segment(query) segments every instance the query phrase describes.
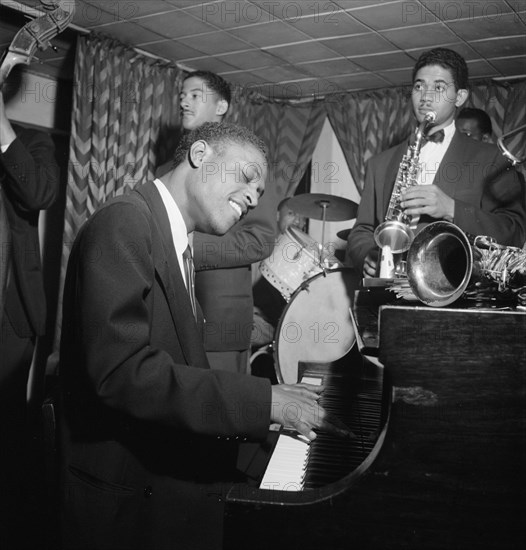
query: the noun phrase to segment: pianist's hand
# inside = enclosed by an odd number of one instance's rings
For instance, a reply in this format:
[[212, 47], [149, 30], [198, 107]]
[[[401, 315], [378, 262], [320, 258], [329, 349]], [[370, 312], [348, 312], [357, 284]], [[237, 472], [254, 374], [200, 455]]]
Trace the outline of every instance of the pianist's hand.
[[314, 440], [316, 435], [312, 428], [324, 428], [324, 420], [327, 414], [325, 410], [318, 405], [319, 394], [323, 390], [323, 386], [317, 386], [303, 383], [291, 385], [284, 384], [272, 386], [272, 395], [271, 420], [288, 428], [293, 428], [310, 440]]
[[324, 390], [324, 386], [318, 386], [305, 383], [290, 385], [283, 384], [272, 386], [272, 396], [271, 421], [278, 423], [287, 428], [292, 428], [312, 441], [317, 437], [314, 430], [323, 431], [345, 439], [353, 439], [357, 436], [340, 420], [334, 415], [329, 413], [318, 404], [319, 394]]

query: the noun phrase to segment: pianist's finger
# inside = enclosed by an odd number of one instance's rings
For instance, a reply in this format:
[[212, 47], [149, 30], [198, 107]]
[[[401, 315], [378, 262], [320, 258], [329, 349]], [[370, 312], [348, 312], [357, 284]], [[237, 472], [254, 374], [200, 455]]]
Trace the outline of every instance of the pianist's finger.
[[293, 393], [308, 398], [314, 399], [318, 399], [320, 394], [323, 390], [325, 386], [319, 386], [306, 383], [298, 383], [296, 384], [281, 384], [280, 387], [285, 391]]
[[329, 413], [325, 412], [325, 414], [317, 431], [323, 431], [331, 434], [340, 437], [348, 439], [353, 439], [357, 437], [351, 429], [343, 422], [337, 417]]

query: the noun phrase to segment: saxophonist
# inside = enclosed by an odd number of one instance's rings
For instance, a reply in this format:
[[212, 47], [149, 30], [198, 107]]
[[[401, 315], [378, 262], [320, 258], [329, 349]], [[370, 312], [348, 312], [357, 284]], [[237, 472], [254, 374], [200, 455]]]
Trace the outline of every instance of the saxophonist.
[[[517, 173], [494, 145], [475, 141], [455, 130], [455, 115], [468, 99], [468, 69], [465, 60], [455, 51], [445, 48], [436, 48], [421, 54], [413, 69], [412, 109], [419, 125], [432, 110], [436, 117], [424, 140], [415, 161], [416, 182], [400, 192], [399, 206], [411, 219], [416, 233], [426, 224], [439, 220], [451, 221], [467, 234], [492, 236], [499, 244], [521, 247], [526, 239], [526, 218], [525, 195]], [[368, 161], [364, 189], [355, 225], [349, 235], [346, 251], [346, 262], [365, 278], [378, 276], [379, 249], [375, 239], [375, 228], [384, 221], [395, 185], [408, 145], [406, 141], [379, 154]]]

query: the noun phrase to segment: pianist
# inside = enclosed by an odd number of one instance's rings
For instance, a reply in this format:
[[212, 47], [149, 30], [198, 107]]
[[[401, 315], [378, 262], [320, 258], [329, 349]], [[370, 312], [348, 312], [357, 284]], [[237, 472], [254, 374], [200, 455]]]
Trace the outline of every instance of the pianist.
[[264, 145], [247, 130], [228, 124], [207, 123], [186, 136], [177, 150], [172, 169], [160, 179], [141, 185], [129, 194], [109, 201], [93, 214], [81, 230], [72, 249], [65, 283], [60, 374], [62, 392], [61, 477], [61, 510], [63, 549], [212, 549], [221, 547], [223, 498], [237, 476], [234, 468], [237, 440], [266, 438], [271, 421], [290, 426], [311, 439], [315, 438], [314, 428], [327, 428], [326, 412], [317, 404], [319, 388], [305, 385], [271, 386], [269, 380], [210, 369], [202, 343], [202, 314], [192, 295], [191, 261], [183, 254], [188, 244], [187, 234], [195, 229], [222, 235], [255, 205], [264, 190], [266, 171]]

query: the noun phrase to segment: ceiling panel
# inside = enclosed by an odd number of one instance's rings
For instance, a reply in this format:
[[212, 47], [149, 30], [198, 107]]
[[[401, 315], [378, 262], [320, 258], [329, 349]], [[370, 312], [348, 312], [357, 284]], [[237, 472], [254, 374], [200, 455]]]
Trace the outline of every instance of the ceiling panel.
[[315, 14], [303, 16], [295, 20], [287, 21], [293, 26], [307, 35], [316, 39], [330, 37], [346, 36], [361, 33], [367, 32], [369, 29], [351, 16], [348, 12], [340, 11], [335, 13]]
[[522, 39], [526, 41], [526, 36], [524, 33], [524, 23], [516, 13], [506, 13], [501, 15], [497, 18], [485, 17], [466, 19], [448, 22], [449, 27], [462, 39], [468, 41], [476, 40], [498, 36], [522, 36]]
[[375, 71], [388, 69], [394, 67], [407, 67], [411, 71], [415, 59], [403, 52], [393, 52], [391, 53], [385, 53], [370, 55], [357, 56], [353, 57], [353, 62], [363, 70], [376, 72]]
[[345, 58], [336, 58], [327, 60], [303, 63], [300, 64], [301, 68], [308, 72], [310, 74], [316, 75], [319, 77], [326, 77], [338, 75], [352, 74], [358, 72], [363, 72], [363, 68]]
[[290, 63], [296, 63], [312, 61], [318, 61], [330, 58], [335, 54], [332, 51], [320, 43], [311, 41], [312, 42], [303, 42], [284, 46], [280, 46], [269, 48], [266, 51]]
[[510, 56], [517, 56], [525, 53], [526, 41], [526, 36], [507, 36], [509, 37], [491, 38], [493, 39], [475, 41], [471, 42], [471, 47], [483, 57], [490, 59], [493, 57]]
[[292, 26], [282, 21], [276, 20], [265, 24], [261, 23], [253, 25], [238, 27], [230, 29], [230, 33], [235, 37], [239, 38], [254, 46], [262, 48], [297, 42], [304, 41], [306, 37], [305, 34], [299, 31]]
[[[58, 51], [48, 49], [38, 55], [39, 61], [31, 64], [30, 70], [55, 78], [72, 79], [76, 39], [79, 34], [93, 31], [116, 39], [143, 52], [178, 64], [186, 70], [205, 69], [219, 73], [231, 82], [270, 93], [275, 98], [288, 98], [410, 84], [412, 66], [420, 53], [432, 47], [441, 46], [452, 47], [467, 59], [472, 78], [526, 78], [526, 0], [334, 0], [325, 2], [281, 0], [211, 0], [204, 2], [185, 0], [75, 0], [76, 10], [72, 25], [53, 41]], [[19, 29], [32, 17], [39, 15], [40, 0], [1, 0], [0, 5], [0, 46], [5, 49]]]
[[320, 41], [325, 45], [342, 56], [350, 57], [368, 54], [374, 54], [382, 52], [388, 52], [393, 50], [392, 45], [384, 38], [379, 34], [371, 32], [360, 35], [354, 35], [347, 37]]
[[265, 67], [282, 65], [284, 61], [272, 54], [272, 50], [267, 51], [258, 49], [253, 49], [240, 52], [232, 53], [215, 56], [215, 59], [219, 59], [239, 68], [240, 69], [250, 70]]
[[371, 29], [380, 31], [388, 29], [404, 27], [421, 24], [428, 21], [422, 21], [423, 13], [428, 12], [417, 2], [408, 2], [404, 0], [400, 0], [380, 6], [376, 2], [375, 5], [357, 8], [350, 8], [349, 13], [356, 19]]
[[[158, 15], [151, 15], [135, 21], [139, 24], [165, 37], [180, 40], [183, 38], [208, 32], [216, 31], [218, 29], [210, 25], [197, 18], [182, 11], [177, 11], [177, 13], [171, 12]], [[178, 24], [175, 27], [172, 20], [177, 17]]]
[[454, 43], [458, 41], [458, 37], [443, 23], [431, 23], [412, 27], [409, 32], [408, 29], [400, 29], [386, 30], [382, 33], [385, 38], [390, 41], [393, 45], [401, 50], [410, 50], [414, 48], [423, 48], [428, 49], [434, 47], [438, 44], [443, 45]]

